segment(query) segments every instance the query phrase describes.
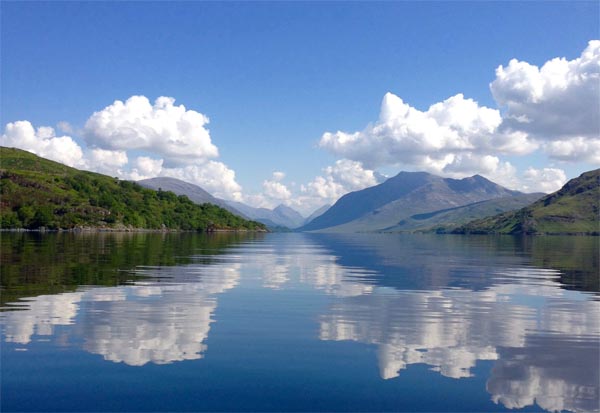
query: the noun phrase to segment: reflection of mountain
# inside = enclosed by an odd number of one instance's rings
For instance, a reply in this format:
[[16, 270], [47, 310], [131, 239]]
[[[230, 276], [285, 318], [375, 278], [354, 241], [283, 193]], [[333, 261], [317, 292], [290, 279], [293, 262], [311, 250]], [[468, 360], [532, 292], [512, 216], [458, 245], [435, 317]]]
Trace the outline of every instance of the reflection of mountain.
[[535, 403], [548, 410], [594, 411], [598, 409], [599, 397], [597, 365], [600, 335], [600, 303], [589, 295], [567, 290], [564, 285], [565, 273], [552, 269], [536, 268], [531, 265], [551, 264], [580, 280], [576, 288], [592, 285], [585, 280], [597, 273], [597, 240], [593, 238], [570, 239], [567, 246], [564, 239], [521, 239], [509, 237], [395, 236], [375, 234], [346, 235], [305, 234], [302, 239], [306, 245], [315, 244], [300, 262], [290, 263], [291, 267], [299, 265], [300, 280], [337, 297], [320, 320], [320, 339], [330, 341], [348, 340], [376, 345], [381, 378], [395, 378], [411, 365], [424, 364], [444, 376], [458, 379], [472, 376], [478, 361], [491, 361], [495, 366], [487, 385], [492, 400], [509, 408], [530, 406]]
[[522, 238], [507, 236], [478, 236], [375, 234], [304, 234], [308, 239], [324, 248], [329, 254], [336, 257], [336, 264], [347, 267], [362, 268], [367, 272], [361, 279], [378, 285], [404, 289], [432, 289], [450, 287], [457, 287], [479, 290], [487, 288], [496, 283], [512, 282], [496, 275], [497, 269], [535, 265], [540, 267], [557, 269], [555, 279], [563, 284], [563, 288], [599, 292], [598, 268], [600, 251], [598, 237], [554, 237]]
[[[504, 281], [478, 291], [459, 288], [419, 291], [399, 290], [369, 285], [370, 290], [362, 295], [339, 297], [320, 321], [320, 339], [325, 340], [348, 340], [377, 345], [380, 374], [385, 380], [396, 377], [412, 364], [425, 364], [446, 377], [457, 378], [470, 377], [476, 364], [479, 360], [497, 360], [488, 387], [493, 399], [509, 408], [531, 406], [535, 401], [542, 407], [549, 410], [593, 411], [598, 408], [599, 399], [598, 378], [598, 341], [600, 337], [600, 302], [592, 301], [560, 288], [555, 281], [556, 271], [523, 268], [496, 272], [489, 278]], [[569, 346], [560, 347], [557, 343], [570, 341]]]
[[540, 254], [553, 256], [553, 264], [593, 274], [594, 239], [586, 238], [571, 239], [567, 248], [562, 245], [561, 240], [471, 237], [412, 237], [380, 235], [341, 236], [326, 235], [287, 235], [286, 239], [296, 238], [294, 242], [273, 244], [260, 258], [266, 287], [281, 288], [274, 280], [289, 282], [293, 274], [298, 274], [299, 280], [336, 297], [328, 312], [320, 318], [320, 339], [330, 341], [350, 340], [376, 345], [381, 378], [395, 378], [411, 365], [424, 364], [444, 376], [458, 379], [472, 376], [478, 361], [492, 361], [494, 365], [487, 387], [493, 401], [510, 408], [531, 406], [535, 403], [547, 410], [595, 411], [599, 402], [598, 375], [597, 369], [600, 332], [600, 303], [581, 293], [566, 290], [560, 283], [565, 275], [556, 270], [532, 268], [530, 263], [548, 262]]
[[29, 343], [34, 335], [52, 336], [57, 326], [76, 325], [69, 330], [71, 335], [83, 337], [84, 348], [90, 352], [102, 355], [107, 360], [138, 366], [149, 362], [160, 364], [189, 359], [198, 359], [206, 349], [205, 341], [213, 321], [212, 316], [217, 306], [216, 295], [234, 287], [239, 281], [239, 264], [234, 263], [204, 267], [176, 267], [145, 270], [150, 275], [168, 277], [172, 282], [154, 283], [139, 283], [134, 285], [81, 290], [71, 293], [38, 296], [27, 302], [27, 309], [3, 313], [6, 342]]
[[[132, 268], [137, 278], [128, 284], [100, 288], [74, 287], [73, 291], [56, 295], [41, 295], [20, 302], [21, 311], [0, 312], [5, 340], [35, 350], [41, 340], [80, 347], [105, 359], [136, 366], [202, 358], [207, 350], [209, 331], [215, 358], [241, 355], [249, 361], [247, 369], [280, 368], [279, 373], [310, 373], [310, 363], [320, 359], [322, 349], [354, 351], [361, 346], [337, 341], [351, 341], [376, 348], [377, 362], [370, 351], [357, 356], [361, 363], [379, 364], [379, 374], [364, 375], [370, 382], [383, 383], [379, 378], [396, 379], [377, 386], [391, 388], [412, 385], [412, 372], [458, 379], [472, 377], [464, 386], [476, 384], [481, 392], [487, 387], [487, 404], [493, 401], [507, 408], [531, 406], [535, 403], [547, 410], [593, 411], [598, 405], [598, 354], [600, 338], [600, 301], [597, 294], [564, 289], [562, 271], [592, 271], [596, 264], [589, 262], [598, 241], [584, 238], [571, 239], [569, 248], [562, 245], [559, 238], [528, 240], [504, 237], [402, 236], [376, 234], [341, 236], [293, 234], [268, 234], [259, 240], [246, 238], [223, 249], [216, 244], [192, 243], [190, 248], [162, 250], [158, 244], [145, 252], [130, 249], [141, 260]], [[173, 254], [176, 265], [155, 264], [157, 258], [145, 256], [154, 251]], [[282, 335], [291, 347], [271, 358], [268, 349], [280, 346]], [[216, 353], [217, 343], [236, 337], [230, 349]], [[289, 354], [297, 352], [308, 362], [290, 365]], [[425, 365], [437, 373], [420, 373], [418, 367], [407, 374], [416, 364]], [[228, 301], [217, 297], [240, 283]], [[218, 316], [220, 329], [211, 329], [219, 301], [221, 306]], [[96, 257], [109, 258], [114, 245]], [[243, 313], [244, 336], [237, 330]], [[250, 346], [251, 351], [237, 353], [240, 345]], [[335, 353], [345, 362], [347, 353]], [[227, 329], [232, 336], [218, 334]], [[222, 372], [232, 373], [230, 364]], [[275, 291], [258, 291], [261, 286]], [[317, 338], [328, 343], [314, 343]]]

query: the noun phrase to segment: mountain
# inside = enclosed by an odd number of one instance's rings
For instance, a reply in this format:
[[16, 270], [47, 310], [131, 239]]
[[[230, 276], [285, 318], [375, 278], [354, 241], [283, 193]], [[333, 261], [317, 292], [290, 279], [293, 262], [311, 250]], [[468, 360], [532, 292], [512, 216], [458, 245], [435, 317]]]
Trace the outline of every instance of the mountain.
[[241, 218], [220, 207], [209, 204], [197, 205], [184, 196], [179, 196], [169, 191], [156, 191], [144, 188], [134, 182], [121, 180], [101, 174], [78, 170], [19, 149], [0, 147], [0, 228], [29, 228], [68, 229], [82, 226], [96, 228], [129, 229], [133, 228], [189, 230], [206, 231], [224, 229], [266, 230], [264, 225]]
[[230, 206], [240, 211], [249, 218], [263, 223], [271, 228], [282, 227], [293, 229], [299, 227], [305, 222], [305, 218], [299, 213], [293, 209], [284, 205], [280, 205], [273, 209], [261, 208], [252, 207], [240, 202], [231, 201], [227, 201]]
[[310, 223], [311, 221], [325, 213], [331, 206], [330, 204], [326, 204], [315, 210], [311, 215], [306, 218], [305, 223], [306, 224]]
[[171, 191], [178, 195], [186, 195], [189, 199], [198, 204], [209, 203], [219, 206], [235, 214], [243, 217], [247, 219], [256, 220], [263, 223], [273, 229], [290, 228], [295, 228], [303, 224], [305, 220], [297, 211], [284, 205], [280, 205], [272, 210], [265, 208], [254, 208], [240, 202], [228, 201], [221, 199], [215, 197], [201, 187], [178, 179], [166, 177], [157, 177], [138, 181], [137, 183], [144, 187], [157, 190], [159, 189]]
[[537, 234], [575, 234], [596, 235], [600, 234], [599, 206], [600, 200], [600, 168], [585, 173], [569, 181], [558, 191], [542, 198], [528, 206], [519, 210], [501, 214], [471, 222], [453, 231], [455, 233]]
[[401, 225], [401, 221], [414, 215], [449, 209], [496, 198], [509, 197], [521, 194], [520, 192], [509, 190], [478, 175], [460, 180], [440, 177], [424, 172], [400, 172], [399, 174], [378, 185], [344, 195], [330, 208], [323, 214], [299, 229], [301, 231], [352, 232], [385, 230]]
[[529, 194], [521, 194], [478, 202], [459, 207], [452, 208], [421, 214], [416, 214], [404, 219], [394, 226], [383, 229], [383, 231], [398, 232], [431, 232], [446, 233], [456, 228], [473, 220], [490, 216], [504, 212], [518, 209], [528, 205], [542, 197], [544, 193], [533, 193]]
[[224, 200], [215, 197], [201, 187], [175, 178], [165, 177], [156, 177], [137, 181], [137, 183], [143, 187], [155, 190], [161, 189], [163, 190], [170, 191], [178, 195], [185, 195], [192, 201], [197, 204], [210, 203], [225, 209], [236, 215], [242, 216], [244, 218], [249, 219], [251, 218], [231, 206]]
[[276, 218], [275, 222], [281, 222], [282, 224], [287, 223], [287, 227], [292, 228], [290, 229], [296, 228], [304, 224], [305, 219], [300, 213], [293, 209], [287, 206], [281, 204], [273, 209], [273, 213]]

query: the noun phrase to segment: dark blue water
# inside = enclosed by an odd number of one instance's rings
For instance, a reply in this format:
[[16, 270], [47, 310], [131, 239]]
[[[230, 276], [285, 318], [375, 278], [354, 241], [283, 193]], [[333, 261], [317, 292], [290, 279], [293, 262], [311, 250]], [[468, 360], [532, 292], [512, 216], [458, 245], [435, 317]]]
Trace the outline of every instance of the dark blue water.
[[2, 234], [1, 411], [516, 411], [599, 411], [600, 311], [598, 280], [598, 238], [572, 237], [521, 238], [418, 235], [347, 235], [274, 234], [260, 235], [142, 234]]

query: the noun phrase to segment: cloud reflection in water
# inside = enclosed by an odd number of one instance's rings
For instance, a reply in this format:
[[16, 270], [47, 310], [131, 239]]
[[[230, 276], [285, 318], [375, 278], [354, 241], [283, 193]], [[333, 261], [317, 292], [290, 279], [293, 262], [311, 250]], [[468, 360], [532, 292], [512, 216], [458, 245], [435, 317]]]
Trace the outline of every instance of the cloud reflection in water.
[[[34, 336], [52, 336], [59, 325], [69, 329], [69, 333], [82, 339], [84, 349], [112, 361], [137, 366], [202, 358], [207, 349], [206, 342], [218, 303], [218, 295], [236, 287], [245, 277], [274, 292], [310, 287], [329, 297], [329, 306], [318, 319], [318, 339], [325, 341], [353, 341], [377, 346], [379, 373], [383, 379], [402, 378], [402, 371], [416, 364], [424, 364], [445, 377], [459, 379], [473, 376], [478, 361], [488, 361], [494, 364], [486, 384], [491, 400], [508, 408], [528, 407], [535, 403], [547, 410], [597, 411], [599, 402], [598, 375], [600, 331], [600, 302], [589, 294], [564, 289], [558, 281], [560, 274], [557, 270], [532, 267], [523, 257], [512, 253], [496, 254], [493, 246], [487, 246], [479, 265], [471, 245], [436, 241], [428, 246], [425, 237], [414, 247], [386, 242], [379, 238], [346, 252], [339, 242], [335, 250], [315, 237], [292, 234], [271, 242], [267, 240], [243, 245], [205, 264], [139, 269], [160, 278], [161, 282], [138, 282], [132, 285], [103, 288], [81, 288], [75, 292], [40, 296], [21, 302], [23, 310], [2, 312], [5, 342], [29, 344]], [[471, 281], [477, 287], [467, 288]]]

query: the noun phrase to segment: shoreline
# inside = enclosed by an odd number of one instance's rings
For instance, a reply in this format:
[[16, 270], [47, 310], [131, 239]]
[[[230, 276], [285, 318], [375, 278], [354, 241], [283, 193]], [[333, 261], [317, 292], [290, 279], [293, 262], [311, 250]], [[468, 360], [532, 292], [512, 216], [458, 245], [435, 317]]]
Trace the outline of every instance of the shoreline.
[[216, 233], [267, 233], [270, 231], [264, 230], [236, 229], [216, 229], [200, 231], [198, 230], [166, 229], [128, 228], [130, 227], [120, 228], [94, 227], [78, 227], [66, 229], [47, 229], [42, 227], [42, 228], [33, 229], [19, 228], [0, 228], [0, 232], [19, 233], [31, 232], [34, 233], [207, 233], [205, 234]]

